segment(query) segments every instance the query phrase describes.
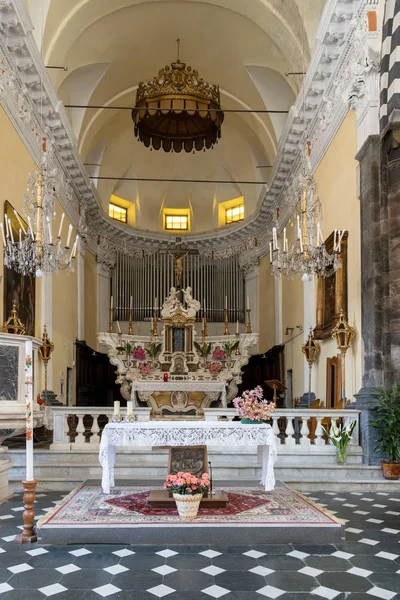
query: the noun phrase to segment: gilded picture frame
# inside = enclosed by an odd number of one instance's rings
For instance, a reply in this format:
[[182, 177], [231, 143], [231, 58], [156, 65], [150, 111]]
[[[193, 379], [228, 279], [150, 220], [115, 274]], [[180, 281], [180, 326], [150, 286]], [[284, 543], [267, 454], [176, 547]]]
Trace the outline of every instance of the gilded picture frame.
[[[24, 275], [4, 266], [3, 311], [4, 321], [6, 321], [11, 314], [13, 300], [16, 301], [17, 312], [18, 316], [24, 324], [25, 328], [25, 335], [30, 336], [35, 336], [35, 314], [36, 292], [36, 283], [34, 274]], [[18, 240], [20, 226], [14, 211], [14, 207], [6, 200], [4, 204], [4, 213], [10, 221], [14, 238], [14, 240]], [[21, 221], [28, 230], [28, 225], [20, 215], [19, 216]]]
[[[348, 301], [347, 278], [348, 231], [346, 231], [343, 236], [341, 244], [341, 252], [340, 257], [341, 267], [329, 277], [318, 277], [317, 282], [317, 298], [316, 321], [316, 326], [314, 330], [314, 337], [319, 340], [329, 338], [333, 328], [339, 319], [341, 308], [347, 316]], [[325, 240], [325, 246], [328, 253], [333, 253], [334, 236], [334, 232]]]

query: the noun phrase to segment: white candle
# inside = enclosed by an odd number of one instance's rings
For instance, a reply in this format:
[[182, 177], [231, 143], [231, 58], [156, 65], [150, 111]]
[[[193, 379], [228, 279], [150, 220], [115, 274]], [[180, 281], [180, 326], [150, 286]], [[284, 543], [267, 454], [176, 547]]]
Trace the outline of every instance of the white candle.
[[62, 213], [60, 224], [58, 232], [58, 236], [56, 237], [61, 238], [61, 235], [63, 223], [65, 215], [65, 213]]
[[15, 209], [14, 208], [14, 213], [22, 230], [26, 236], [26, 231], [24, 226], [19, 216], [19, 215]]
[[25, 341], [25, 354], [26, 358], [25, 369], [26, 418], [26, 481], [34, 481], [33, 470], [33, 381], [32, 358], [33, 349], [31, 340]]
[[32, 227], [31, 222], [30, 216], [28, 216], [28, 221], [29, 229], [31, 236], [32, 240], [34, 240], [34, 236]]
[[273, 259], [272, 246], [272, 242], [269, 243], [270, 253], [270, 262], [272, 265]]
[[120, 401], [115, 401], [114, 404], [114, 415], [116, 416], [120, 416]]
[[301, 235], [299, 239], [300, 245], [300, 250], [302, 254], [304, 250], [303, 245], [302, 238]]
[[118, 334], [121, 335], [122, 332], [121, 331], [119, 322], [118, 320], [116, 321]]
[[249, 296], [247, 296], [247, 310], [251, 309], [250, 308], [249, 300]]
[[6, 236], [8, 238], [9, 238], [9, 234], [8, 225], [7, 215], [4, 215], [5, 222]]
[[284, 227], [283, 234], [283, 251], [286, 252], [287, 252], [287, 242], [286, 231], [286, 227]]
[[133, 307], [133, 298], [134, 297], [130, 296], [130, 307], [128, 308], [132, 309]]
[[110, 308], [112, 311], [113, 307], [113, 296], [111, 296], [110, 303]]
[[203, 305], [204, 315], [206, 312], [206, 300], [204, 297], [203, 301]]
[[322, 235], [321, 232], [320, 224], [318, 221], [317, 226], [317, 246], [322, 245], [323, 241]]
[[76, 255], [77, 247], [79, 237], [77, 234], [75, 240], [71, 253], [71, 259], [74, 259]]
[[21, 249], [22, 246], [22, 231], [20, 227], [19, 232], [19, 245]]
[[159, 298], [155, 297], [155, 301], [154, 306], [155, 306], [155, 310], [157, 310], [158, 306], [158, 299]]
[[67, 239], [66, 248], [69, 248], [70, 242], [72, 231], [72, 224], [70, 224], [68, 230], [68, 234]]
[[132, 416], [133, 414], [133, 401], [127, 401], [127, 414], [128, 416]]
[[334, 239], [333, 250], [336, 251], [337, 249], [337, 231], [335, 228], [334, 233]]
[[14, 242], [14, 240], [12, 228], [10, 219], [8, 219], [8, 224], [11, 240], [13, 244]]
[[239, 334], [239, 320], [237, 320], [236, 325], [236, 333]]
[[225, 309], [229, 308], [228, 307], [228, 303], [227, 296], [225, 296]]
[[5, 245], [6, 247], [6, 240], [5, 238], [3, 225], [4, 224], [0, 223], [0, 227], [3, 240], [4, 247]]
[[300, 219], [300, 218], [299, 214], [297, 217], [297, 238], [300, 239], [301, 237]]
[[51, 226], [49, 218], [48, 217], [46, 218], [47, 222], [49, 238], [49, 243], [52, 244], [52, 237]]

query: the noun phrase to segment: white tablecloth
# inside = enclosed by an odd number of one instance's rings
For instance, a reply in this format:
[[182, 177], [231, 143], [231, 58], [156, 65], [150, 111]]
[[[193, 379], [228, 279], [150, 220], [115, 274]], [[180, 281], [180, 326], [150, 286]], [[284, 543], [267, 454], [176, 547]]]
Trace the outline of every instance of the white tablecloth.
[[166, 382], [160, 381], [133, 381], [131, 388], [131, 400], [133, 400], [136, 406], [136, 392], [173, 391], [182, 391], [205, 392], [219, 392], [221, 395], [221, 403], [223, 407], [227, 408], [226, 393], [226, 383], [218, 381], [211, 382], [193, 381], [170, 381]]
[[273, 490], [275, 485], [274, 469], [277, 453], [275, 438], [271, 426], [264, 424], [243, 424], [239, 422], [173, 421], [150, 421], [148, 422], [118, 423], [108, 423], [104, 428], [101, 439], [99, 458], [103, 470], [102, 481], [103, 492], [108, 494], [114, 485], [114, 470], [116, 459], [116, 447], [121, 446], [189, 446], [196, 445], [223, 446], [231, 448], [257, 446], [258, 458], [262, 463], [262, 477], [261, 482], [267, 491]]

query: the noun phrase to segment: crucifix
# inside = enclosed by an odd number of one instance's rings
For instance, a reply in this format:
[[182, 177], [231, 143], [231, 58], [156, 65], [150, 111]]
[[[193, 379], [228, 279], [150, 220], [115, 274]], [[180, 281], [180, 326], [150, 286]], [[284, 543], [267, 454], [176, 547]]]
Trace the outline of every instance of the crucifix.
[[168, 252], [169, 255], [174, 258], [175, 284], [176, 288], [180, 289], [182, 281], [183, 267], [183, 261], [186, 256], [190, 254], [193, 255], [198, 255], [199, 251], [195, 249], [187, 249], [183, 247], [182, 239], [179, 237], [177, 237], [175, 243], [176, 248], [173, 252], [169, 251]]

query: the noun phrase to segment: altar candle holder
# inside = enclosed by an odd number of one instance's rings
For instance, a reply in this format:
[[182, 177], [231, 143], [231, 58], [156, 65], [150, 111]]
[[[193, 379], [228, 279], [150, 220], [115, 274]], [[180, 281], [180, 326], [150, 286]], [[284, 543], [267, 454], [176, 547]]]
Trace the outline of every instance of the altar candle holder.
[[128, 329], [128, 333], [129, 335], [133, 335], [133, 309], [131, 308], [129, 308], [129, 314]]
[[153, 325], [152, 329], [151, 334], [153, 337], [157, 337], [158, 336], [157, 321], [156, 311], [154, 311], [153, 318]]
[[204, 310], [203, 321], [203, 326], [204, 338], [208, 336], [207, 323], [207, 319], [206, 310]]
[[251, 323], [251, 319], [250, 314], [251, 314], [251, 310], [249, 307], [247, 310], [246, 308], [247, 314], [247, 322], [246, 333], [250, 334], [251, 333], [252, 333]]
[[230, 334], [229, 329], [228, 310], [227, 308], [226, 308], [224, 309], [225, 319], [225, 326], [224, 335], [228, 335]]
[[235, 355], [238, 356], [241, 354], [240, 349], [240, 337], [239, 333], [236, 333], [236, 339], [239, 343], [239, 344], [235, 350]]
[[113, 333], [113, 308], [110, 308], [109, 311], [109, 333]]

